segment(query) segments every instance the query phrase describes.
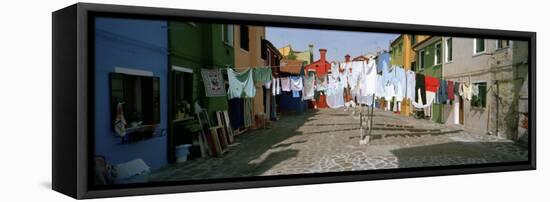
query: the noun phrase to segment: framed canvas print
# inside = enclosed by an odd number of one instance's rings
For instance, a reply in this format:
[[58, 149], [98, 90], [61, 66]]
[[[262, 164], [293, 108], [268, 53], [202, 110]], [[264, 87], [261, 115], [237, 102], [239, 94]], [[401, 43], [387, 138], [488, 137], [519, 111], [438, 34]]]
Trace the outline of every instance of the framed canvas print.
[[80, 3], [53, 12], [53, 189], [76, 198], [89, 198], [323, 183], [524, 170], [535, 170], [535, 110], [536, 32], [527, 32], [373, 22], [174, 9]]

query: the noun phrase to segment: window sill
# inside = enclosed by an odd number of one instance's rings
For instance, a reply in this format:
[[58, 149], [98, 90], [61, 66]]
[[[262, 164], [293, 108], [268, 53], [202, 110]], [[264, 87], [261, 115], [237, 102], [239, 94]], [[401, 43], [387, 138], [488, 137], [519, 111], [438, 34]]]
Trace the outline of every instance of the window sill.
[[480, 55], [485, 55], [488, 53], [485, 51], [481, 52], [475, 53], [471, 56], [473, 57], [482, 56]]
[[229, 47], [233, 48], [233, 45], [225, 41], [222, 41], [223, 44]]
[[239, 47], [240, 51], [247, 53], [249, 53], [249, 51], [241, 48], [240, 49]]

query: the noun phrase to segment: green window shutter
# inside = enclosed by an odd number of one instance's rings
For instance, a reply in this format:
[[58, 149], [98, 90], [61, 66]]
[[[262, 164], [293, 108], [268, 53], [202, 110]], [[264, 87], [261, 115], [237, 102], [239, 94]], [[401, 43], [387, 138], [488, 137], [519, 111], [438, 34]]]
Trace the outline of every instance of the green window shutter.
[[479, 95], [481, 103], [480, 102], [481, 106], [482, 107], [486, 108], [487, 96], [487, 86], [485, 83], [484, 85], [480, 85], [479, 88]]

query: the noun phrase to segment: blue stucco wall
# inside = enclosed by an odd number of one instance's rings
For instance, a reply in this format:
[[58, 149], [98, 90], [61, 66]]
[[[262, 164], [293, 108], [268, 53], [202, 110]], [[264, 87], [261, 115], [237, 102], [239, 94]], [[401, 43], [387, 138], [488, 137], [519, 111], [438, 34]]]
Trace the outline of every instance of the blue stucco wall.
[[154, 170], [167, 164], [167, 140], [166, 133], [162, 136], [127, 144], [120, 144], [121, 140], [112, 129], [112, 122], [110, 113], [110, 82], [109, 75], [117, 67], [128, 68], [153, 72], [154, 76], [160, 77], [160, 123], [157, 133], [167, 128], [167, 90], [168, 81], [167, 76], [168, 72], [167, 37], [167, 21], [106, 18], [96, 18], [95, 23], [95, 115], [94, 121], [95, 143], [95, 154], [104, 156], [112, 164], [123, 163], [140, 157]]

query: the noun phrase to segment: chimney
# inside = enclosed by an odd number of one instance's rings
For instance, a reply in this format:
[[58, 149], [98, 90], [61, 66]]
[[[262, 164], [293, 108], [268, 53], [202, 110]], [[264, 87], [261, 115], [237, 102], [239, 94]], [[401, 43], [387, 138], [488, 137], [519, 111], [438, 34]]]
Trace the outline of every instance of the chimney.
[[327, 50], [325, 49], [319, 49], [320, 55], [320, 60], [322, 63], [326, 62], [326, 54]]
[[347, 54], [345, 56], [345, 61], [346, 63], [350, 62], [350, 56], [351, 55]]

